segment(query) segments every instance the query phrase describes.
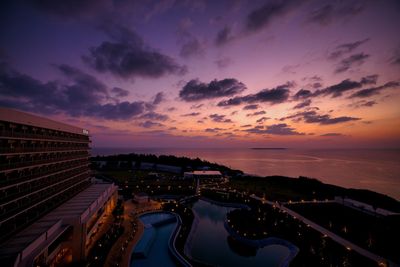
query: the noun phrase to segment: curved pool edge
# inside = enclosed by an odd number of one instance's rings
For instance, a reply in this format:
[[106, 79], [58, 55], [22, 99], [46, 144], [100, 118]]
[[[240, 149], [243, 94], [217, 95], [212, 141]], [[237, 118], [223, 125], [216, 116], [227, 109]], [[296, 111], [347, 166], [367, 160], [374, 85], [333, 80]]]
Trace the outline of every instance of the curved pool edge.
[[[172, 215], [176, 217], [177, 225], [172, 233], [169, 238], [168, 245], [169, 251], [175, 259], [179, 261], [180, 264], [186, 267], [192, 267], [192, 266], [177, 250], [175, 245], [176, 239], [180, 231], [182, 223], [182, 221], [179, 215], [175, 213], [169, 211], [159, 210], [155, 210], [151, 211], [146, 211], [137, 215], [137, 218], [144, 215], [154, 213], [167, 213]], [[137, 244], [137, 242], [132, 248], [129, 255], [129, 259], [128, 263], [130, 264], [132, 260], [132, 255]], [[143, 224], [143, 223], [139, 218], [139, 223]], [[142, 237], [137, 241], [139, 242]]]
[[171, 235], [169, 241], [169, 250], [173, 255], [180, 263], [181, 264], [186, 267], [192, 267], [192, 266], [177, 250], [175, 245], [177, 237], [181, 229], [182, 223], [182, 221], [179, 215], [175, 213], [169, 212], [170, 213], [174, 215], [177, 219], [177, 225], [174, 231]]
[[280, 267], [288, 267], [290, 263], [297, 255], [299, 251], [299, 248], [290, 242], [286, 240], [280, 238], [274, 237], [268, 237], [263, 239], [255, 240], [246, 238], [238, 234], [228, 225], [227, 220], [225, 220], [224, 225], [225, 229], [227, 230], [229, 234], [237, 240], [245, 244], [253, 247], [262, 248], [271, 245], [278, 245], [285, 246], [289, 251], [289, 255], [280, 263]]
[[[192, 209], [192, 210], [194, 217], [192, 225], [188, 236], [186, 239], [183, 252], [185, 256], [191, 260], [191, 261], [199, 263], [203, 265], [208, 266], [209, 264], [193, 257], [191, 253], [191, 247], [190, 247], [193, 241], [193, 237], [199, 222], [199, 216], [196, 211]], [[198, 198], [198, 202], [200, 200], [215, 205], [219, 206], [224, 207], [239, 209], [243, 208], [247, 209], [251, 208], [248, 205], [239, 203], [229, 202], [222, 202], [214, 200], [211, 199], [203, 196], [202, 196]]]

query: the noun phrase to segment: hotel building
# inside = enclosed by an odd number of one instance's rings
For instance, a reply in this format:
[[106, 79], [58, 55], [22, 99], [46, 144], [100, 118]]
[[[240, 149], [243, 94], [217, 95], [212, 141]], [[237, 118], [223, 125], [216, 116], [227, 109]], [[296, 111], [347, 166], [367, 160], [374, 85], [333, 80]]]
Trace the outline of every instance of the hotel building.
[[0, 108], [0, 261], [2, 266], [23, 266], [44, 265], [53, 266], [62, 261], [75, 262], [85, 260], [92, 245], [97, 237], [95, 233], [99, 232], [116, 204], [117, 194], [117, 187], [111, 184], [92, 181], [89, 165], [89, 148], [90, 140], [88, 131], [83, 129], [26, 113], [10, 109]]

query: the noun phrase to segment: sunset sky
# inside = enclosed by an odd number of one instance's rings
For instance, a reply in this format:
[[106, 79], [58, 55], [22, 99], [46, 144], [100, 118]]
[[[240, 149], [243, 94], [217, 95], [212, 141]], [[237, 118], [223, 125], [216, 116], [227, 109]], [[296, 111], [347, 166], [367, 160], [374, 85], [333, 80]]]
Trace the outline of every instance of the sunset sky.
[[62, 0], [2, 1], [0, 7], [0, 106], [19, 109], [89, 129], [95, 147], [301, 147], [320, 148], [343, 147], [400, 147], [400, 1], [323, 1], [319, 0], [255, 1], [214, 0], [210, 1], [174, 0], [153, 1], [105, 0]]

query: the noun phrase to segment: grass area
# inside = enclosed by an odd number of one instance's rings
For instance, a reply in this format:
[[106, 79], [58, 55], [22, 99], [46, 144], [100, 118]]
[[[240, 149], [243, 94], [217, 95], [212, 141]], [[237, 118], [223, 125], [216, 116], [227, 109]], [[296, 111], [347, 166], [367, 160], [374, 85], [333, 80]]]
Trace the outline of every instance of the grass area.
[[380, 217], [367, 214], [336, 203], [316, 204], [295, 204], [287, 206], [307, 218], [323, 226], [333, 232], [366, 249], [379, 255], [390, 259], [395, 262], [400, 262], [400, 256], [398, 252], [398, 243], [400, 239], [400, 216], [394, 216]]
[[149, 195], [190, 195], [195, 193], [195, 184], [193, 179], [176, 179], [176, 174], [157, 172], [158, 176], [155, 175], [155, 172], [150, 171], [130, 170], [113, 170], [111, 171], [104, 171], [99, 174], [105, 176], [116, 182], [122, 190], [122, 194], [128, 196], [132, 196], [132, 193], [146, 192]]

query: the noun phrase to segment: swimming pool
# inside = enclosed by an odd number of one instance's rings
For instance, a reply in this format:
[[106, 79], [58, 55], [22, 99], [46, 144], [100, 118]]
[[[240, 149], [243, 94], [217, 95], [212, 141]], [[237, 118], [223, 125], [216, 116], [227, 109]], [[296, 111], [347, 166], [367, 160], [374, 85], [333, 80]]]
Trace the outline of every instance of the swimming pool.
[[152, 213], [148, 213], [140, 216], [139, 218], [145, 227], [142, 237], [132, 252], [130, 267], [158, 267], [162, 262], [162, 266], [169, 267], [175, 267], [176, 265], [169, 251], [168, 243], [170, 238], [178, 224], [176, 217], [173, 214], [164, 212], [156, 212]]
[[229, 211], [236, 208], [223, 206], [200, 200], [193, 205], [193, 211], [197, 214], [198, 222], [193, 229], [192, 237], [188, 239], [185, 250], [194, 260], [216, 266], [258, 266], [262, 267], [269, 266], [274, 267], [285, 266], [290, 258], [291, 252], [288, 247], [278, 242], [272, 242], [271, 244], [258, 249], [252, 249], [243, 254], [238, 253], [241, 249], [237, 249], [241, 244], [232, 239], [230, 235], [224, 226], [226, 215]]

